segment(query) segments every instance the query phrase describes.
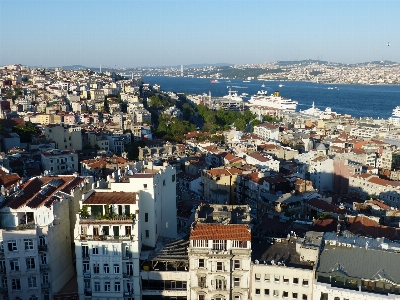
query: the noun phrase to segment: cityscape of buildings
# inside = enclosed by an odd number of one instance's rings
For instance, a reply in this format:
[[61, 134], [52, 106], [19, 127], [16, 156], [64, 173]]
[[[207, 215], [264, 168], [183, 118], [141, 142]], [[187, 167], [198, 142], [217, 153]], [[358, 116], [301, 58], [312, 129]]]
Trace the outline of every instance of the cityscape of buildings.
[[[205, 95], [178, 95], [157, 85], [151, 86], [133, 73], [126, 77], [114, 72], [97, 72], [86, 69], [75, 70], [31, 68], [20, 65], [0, 67], [1, 96], [0, 101], [0, 298], [9, 300], [172, 299], [210, 300], [279, 299], [307, 300], [400, 299], [400, 196], [400, 124], [396, 118], [385, 119], [357, 118], [313, 107], [299, 112], [267, 107], [248, 108], [259, 120], [252, 130], [241, 131], [234, 127], [214, 133], [198, 130], [185, 133], [181, 143], [155, 137], [154, 118], [163, 115], [182, 120], [184, 113], [181, 103], [193, 108], [210, 100]], [[316, 80], [328, 82], [378, 83], [399, 83], [397, 65], [333, 66], [311, 63], [304, 66], [292, 66], [282, 75], [291, 80]], [[169, 100], [155, 110], [150, 108], [147, 99], [155, 94]], [[132, 160], [132, 144], [137, 152], [137, 157]], [[176, 71], [181, 76], [186, 70], [179, 66]], [[272, 73], [262, 78], [276, 81]]]

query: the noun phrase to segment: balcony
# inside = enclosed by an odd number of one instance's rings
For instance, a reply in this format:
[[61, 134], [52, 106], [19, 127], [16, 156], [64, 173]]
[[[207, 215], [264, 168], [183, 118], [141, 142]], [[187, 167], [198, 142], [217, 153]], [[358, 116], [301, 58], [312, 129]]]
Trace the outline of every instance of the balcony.
[[86, 260], [84, 261], [90, 260], [90, 257], [88, 253], [83, 253], [82, 256], [82, 260]]
[[91, 273], [89, 272], [85, 272], [83, 273], [84, 277], [85, 278], [91, 278]]
[[90, 296], [91, 298], [92, 294], [92, 289], [90, 288], [85, 288], [84, 291], [85, 296]]
[[51, 268], [49, 268], [49, 264], [41, 264], [40, 266], [40, 270], [43, 271], [47, 271]]
[[123, 273], [123, 278], [129, 278], [133, 276], [133, 272], [127, 272]]
[[128, 260], [132, 259], [132, 254], [125, 254], [122, 258], [122, 260]]
[[0, 269], [0, 274], [6, 274], [6, 269]]
[[74, 239], [87, 240], [106, 241], [115, 241], [128, 240], [132, 240], [134, 239], [134, 235], [121, 235], [117, 236], [109, 235], [84, 235], [82, 234], [77, 237]]
[[133, 290], [129, 292], [124, 292], [124, 298], [128, 298], [132, 297], [134, 293], [133, 294]]
[[38, 247], [38, 251], [41, 252], [46, 252], [48, 250], [47, 245], [47, 244], [43, 245], [39, 245]]
[[42, 283], [41, 286], [42, 290], [45, 290], [50, 289], [50, 283]]

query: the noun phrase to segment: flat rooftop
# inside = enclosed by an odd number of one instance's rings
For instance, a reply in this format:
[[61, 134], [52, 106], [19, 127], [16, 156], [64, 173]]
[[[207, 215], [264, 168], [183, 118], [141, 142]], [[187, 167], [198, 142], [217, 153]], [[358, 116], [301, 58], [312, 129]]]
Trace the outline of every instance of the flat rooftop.
[[273, 260], [276, 265], [278, 262], [283, 263], [288, 267], [293, 267], [305, 269], [312, 269], [313, 267], [310, 263], [306, 262], [300, 260], [300, 255], [296, 251], [296, 245], [297, 239], [292, 236], [289, 240], [286, 238], [276, 238], [265, 241], [264, 240], [252, 239], [252, 261], [258, 260], [260, 264], [265, 264], [271, 265]]

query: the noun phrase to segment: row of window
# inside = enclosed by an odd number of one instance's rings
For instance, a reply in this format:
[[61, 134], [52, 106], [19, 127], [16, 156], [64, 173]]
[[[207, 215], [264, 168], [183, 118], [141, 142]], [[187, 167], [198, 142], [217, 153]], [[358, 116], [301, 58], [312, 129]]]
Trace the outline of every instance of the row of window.
[[[34, 250], [34, 246], [36, 239], [32, 238], [30, 239], [23, 239], [23, 243], [22, 248], [23, 249], [26, 251]], [[10, 240], [6, 242], [8, 251], [11, 252], [13, 252], [18, 251], [19, 245], [20, 244], [16, 241], [18, 240]], [[40, 236], [39, 239], [39, 246], [45, 246], [46, 244], [45, 236]], [[3, 251], [3, 240], [0, 244], [0, 251]]]
[[[308, 299], [308, 295], [306, 294], [298, 295], [300, 294], [296, 292], [292, 292], [291, 295], [292, 299], [297, 299], [306, 300]], [[276, 297], [280, 297], [280, 291], [278, 290], [273, 290], [272, 292], [272, 296]], [[282, 295], [282, 298], [289, 298], [289, 292], [285, 291], [283, 291], [281, 295]], [[270, 289], [264, 289], [264, 296], [271, 296]], [[260, 296], [261, 294], [261, 289], [255, 289], [255, 295], [258, 296], [256, 295]]]
[[[111, 265], [107, 263], [104, 263], [102, 269], [104, 274], [111, 274], [110, 270], [112, 267], [114, 275], [115, 274], [120, 274], [121, 270], [120, 271], [120, 266], [119, 264], [115, 264]], [[126, 262], [126, 267], [127, 273], [133, 274], [133, 264], [132, 262], [128, 262], [127, 264]], [[96, 273], [94, 274], [100, 273], [100, 265], [99, 263], [95, 263], [92, 265], [93, 269], [93, 273]], [[85, 273], [89, 273], [90, 271], [90, 266], [89, 262], [84, 262], [83, 265], [83, 272]]]
[[[10, 271], [19, 271], [21, 270], [20, 261], [18, 258], [13, 258], [9, 260], [9, 263]], [[35, 257], [26, 257], [25, 260], [26, 266], [26, 270], [36, 269], [37, 265]], [[47, 265], [47, 255], [43, 253], [40, 257], [40, 261], [42, 265]], [[6, 264], [5, 260], [0, 260], [0, 270], [5, 270], [6, 268]]]
[[[93, 288], [94, 292], [121, 292], [122, 287], [121, 282], [117, 281], [115, 281], [113, 285], [110, 281], [105, 281], [102, 286], [100, 282], [101, 281], [95, 281], [93, 284]], [[126, 292], [128, 292], [132, 293], [133, 291], [133, 283], [131, 282], [127, 282], [126, 287]], [[87, 281], [85, 283], [85, 289], [89, 289], [90, 283], [91, 282]]]
[[[286, 284], [289, 284], [289, 280], [290, 281], [288, 276], [284, 276], [276, 275], [272, 276], [271, 274], [264, 274], [264, 281], [269, 282], [272, 280], [276, 283], [280, 283], [281, 281]], [[298, 285], [300, 281], [300, 279], [295, 277], [293, 278], [292, 279], [292, 284]], [[261, 275], [260, 273], [256, 273], [255, 276], [255, 280], [256, 282], [261, 281]], [[303, 286], [307, 287], [309, 284], [309, 280], [307, 279], [303, 279], [302, 282], [302, 286]]]
[[[27, 278], [27, 285], [28, 289], [34, 289], [38, 288], [38, 280], [36, 276], [31, 276]], [[21, 278], [12, 278], [11, 281], [11, 285], [12, 291], [19, 291], [22, 289], [21, 286]], [[47, 273], [42, 274], [42, 284], [49, 284], [49, 278]], [[2, 278], [2, 288], [6, 288], [8, 287], [8, 283], [7, 278]]]
[[[234, 260], [233, 263], [233, 269], [241, 269], [241, 261], [239, 260]], [[219, 271], [223, 271], [224, 267], [223, 269], [224, 264], [223, 262], [217, 261], [216, 264], [216, 270]], [[198, 262], [198, 267], [201, 268], [206, 268], [206, 263], [205, 259], [199, 259]]]

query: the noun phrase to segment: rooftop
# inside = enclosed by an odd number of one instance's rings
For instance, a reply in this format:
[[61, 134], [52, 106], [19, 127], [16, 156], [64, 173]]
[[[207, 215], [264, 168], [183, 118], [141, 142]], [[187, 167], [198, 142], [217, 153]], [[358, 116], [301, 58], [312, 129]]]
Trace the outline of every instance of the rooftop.
[[285, 266], [289, 267], [293, 267], [307, 269], [311, 269], [314, 267], [310, 263], [306, 262], [300, 260], [300, 255], [296, 251], [296, 243], [297, 239], [293, 237], [289, 239], [285, 238], [278, 238], [267, 240], [252, 240], [252, 261], [258, 260], [260, 264], [268, 264], [270, 265], [272, 261], [276, 264], [278, 263], [284, 263]]
[[92, 204], [97, 204], [101, 205], [110, 204], [136, 204], [136, 199], [137, 193], [131, 192], [102, 192], [94, 191], [84, 202], [85, 205]]
[[195, 225], [190, 234], [190, 240], [227, 240], [250, 241], [251, 239], [251, 229], [249, 225], [243, 224], [207, 224], [201, 223]]

